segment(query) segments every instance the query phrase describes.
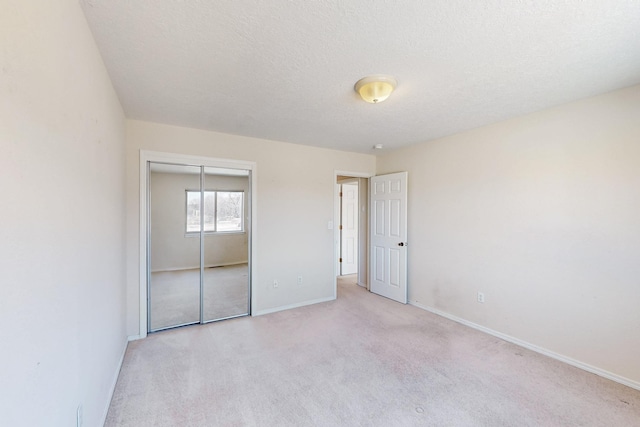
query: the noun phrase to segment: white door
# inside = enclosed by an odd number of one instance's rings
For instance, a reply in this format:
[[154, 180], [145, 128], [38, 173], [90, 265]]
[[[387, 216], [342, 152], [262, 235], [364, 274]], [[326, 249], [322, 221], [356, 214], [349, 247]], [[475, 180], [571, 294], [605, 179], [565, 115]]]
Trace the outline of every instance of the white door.
[[371, 238], [370, 265], [370, 291], [402, 303], [407, 303], [407, 178], [407, 172], [400, 172], [391, 174], [372, 177], [370, 183], [370, 234]]
[[342, 184], [341, 189], [341, 261], [341, 275], [357, 274], [358, 268], [358, 184]]

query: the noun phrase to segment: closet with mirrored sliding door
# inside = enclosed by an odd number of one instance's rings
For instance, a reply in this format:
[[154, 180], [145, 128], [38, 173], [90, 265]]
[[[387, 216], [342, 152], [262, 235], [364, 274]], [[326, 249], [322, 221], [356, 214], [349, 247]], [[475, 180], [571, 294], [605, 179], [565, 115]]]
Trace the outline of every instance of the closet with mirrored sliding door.
[[251, 170], [156, 162], [147, 162], [147, 331], [153, 332], [176, 327], [244, 316], [250, 313]]

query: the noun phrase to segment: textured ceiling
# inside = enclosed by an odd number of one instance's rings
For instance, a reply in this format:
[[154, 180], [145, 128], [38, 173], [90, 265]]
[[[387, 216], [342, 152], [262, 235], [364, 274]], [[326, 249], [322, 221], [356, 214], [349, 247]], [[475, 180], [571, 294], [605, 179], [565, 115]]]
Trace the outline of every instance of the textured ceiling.
[[[586, 0], [432, 0], [385, 1], [381, 0], [224, 0], [80, 0], [126, 114], [130, 118], [276, 140], [369, 153], [374, 144], [384, 144], [385, 150], [433, 139], [585, 97], [640, 83], [640, 1]], [[398, 80], [398, 88], [386, 102], [374, 105], [362, 102], [352, 88], [357, 79], [370, 74], [390, 74]]]

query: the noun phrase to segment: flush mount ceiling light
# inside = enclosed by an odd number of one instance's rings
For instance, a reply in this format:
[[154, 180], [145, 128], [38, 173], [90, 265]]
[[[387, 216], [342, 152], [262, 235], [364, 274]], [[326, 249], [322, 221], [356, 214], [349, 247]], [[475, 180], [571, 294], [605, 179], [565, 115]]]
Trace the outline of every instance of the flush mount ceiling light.
[[375, 75], [371, 76], [365, 77], [356, 82], [354, 87], [355, 91], [361, 96], [363, 100], [369, 103], [378, 103], [386, 100], [397, 86], [397, 82], [393, 77], [384, 75]]

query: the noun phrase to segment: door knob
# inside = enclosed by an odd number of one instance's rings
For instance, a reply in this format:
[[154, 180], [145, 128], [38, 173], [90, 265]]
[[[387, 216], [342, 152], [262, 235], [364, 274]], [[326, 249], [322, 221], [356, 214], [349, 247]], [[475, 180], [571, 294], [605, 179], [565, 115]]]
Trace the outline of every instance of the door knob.
[[402, 246], [400, 247], [405, 246], [405, 243], [404, 242], [400, 242], [399, 244], [398, 242], [398, 246]]

